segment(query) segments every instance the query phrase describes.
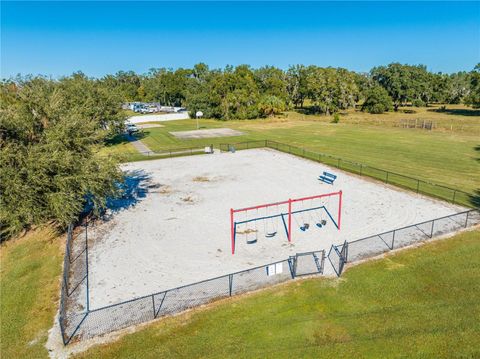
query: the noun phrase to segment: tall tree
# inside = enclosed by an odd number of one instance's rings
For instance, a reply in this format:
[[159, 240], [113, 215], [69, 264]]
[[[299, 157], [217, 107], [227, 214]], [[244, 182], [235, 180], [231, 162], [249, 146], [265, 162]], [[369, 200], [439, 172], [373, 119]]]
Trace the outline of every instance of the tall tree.
[[362, 110], [374, 114], [380, 114], [389, 111], [393, 108], [392, 101], [387, 91], [382, 87], [377, 85], [371, 88], [365, 92], [365, 100], [362, 106]]
[[188, 78], [192, 74], [192, 70], [178, 69], [174, 71], [170, 69], [161, 68], [159, 69], [151, 69], [147, 75], [143, 79], [142, 83], [145, 93], [145, 101], [159, 102], [163, 105], [172, 106], [181, 106], [183, 103], [185, 98]]
[[199, 103], [208, 103], [208, 108], [205, 113], [209, 113], [212, 117], [226, 120], [233, 119], [249, 119], [259, 117], [258, 107], [259, 91], [252, 71], [250, 67], [246, 65], [241, 65], [235, 68], [228, 66], [222, 71], [214, 71], [209, 77], [208, 84], [201, 86], [204, 92], [190, 97], [189, 104], [194, 99], [197, 107]]
[[480, 108], [480, 63], [478, 63], [470, 74], [470, 92], [468, 96], [466, 97], [465, 102], [466, 104], [470, 105], [474, 108]]
[[19, 78], [14, 81], [2, 82], [0, 97], [0, 165], [2, 169], [0, 173], [0, 229], [3, 239], [31, 225], [53, 220], [60, 225], [65, 225], [77, 217], [82, 210], [87, 197], [91, 200], [97, 209], [104, 208], [106, 197], [117, 193], [116, 181], [122, 178], [115, 159], [100, 154], [99, 150], [107, 136], [121, 126], [123, 119], [119, 114], [120, 105], [95, 81], [88, 79], [82, 74], [76, 74], [71, 77], [62, 79], [58, 82], [39, 77], [31, 78]]
[[463, 72], [459, 72], [449, 75], [448, 89], [446, 95], [445, 102], [449, 103], [456, 104], [463, 102], [465, 98], [469, 95], [470, 91], [470, 74], [464, 71]]
[[420, 65], [416, 66], [404, 65], [397, 63], [393, 63], [386, 66], [381, 66], [373, 68], [371, 71], [372, 78], [387, 90], [394, 103], [394, 108], [397, 112], [398, 107], [410, 101], [419, 100], [424, 101], [428, 101], [431, 95], [431, 91], [429, 87], [428, 73], [425, 66]]
[[115, 93], [124, 101], [130, 102], [135, 101], [139, 101], [144, 100], [140, 93], [139, 89], [141, 85], [141, 80], [139, 76], [132, 71], [120, 71], [113, 75], [108, 75], [101, 79], [101, 84], [110, 91]]
[[266, 66], [258, 69], [254, 71], [254, 76], [259, 90], [261, 94], [266, 95], [271, 95], [281, 99], [286, 102], [288, 97], [287, 88], [287, 76], [282, 70], [275, 67], [270, 66]]
[[303, 108], [304, 102], [307, 97], [308, 92], [307, 83], [308, 68], [302, 65], [296, 65], [294, 66], [290, 66], [286, 74], [287, 76], [287, 92], [290, 100], [295, 107], [299, 107]]
[[355, 106], [355, 99], [358, 95], [358, 89], [356, 84], [354, 75], [350, 72], [344, 69], [326, 68], [322, 68], [314, 66], [309, 66], [306, 70], [307, 73], [306, 78], [307, 96], [312, 102], [314, 112], [321, 112], [328, 115], [339, 110], [343, 110]]

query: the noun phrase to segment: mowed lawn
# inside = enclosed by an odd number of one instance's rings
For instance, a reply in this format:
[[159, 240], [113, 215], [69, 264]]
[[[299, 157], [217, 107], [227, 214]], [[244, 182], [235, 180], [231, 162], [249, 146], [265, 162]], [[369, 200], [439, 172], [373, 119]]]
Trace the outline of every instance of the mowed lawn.
[[55, 313], [58, 309], [58, 305], [63, 256], [64, 236], [60, 236], [48, 226], [44, 228], [30, 231], [27, 235], [7, 242], [0, 247], [0, 261], [1, 265], [0, 278], [0, 358], [48, 358], [48, 351], [44, 346], [47, 340], [49, 330], [53, 325]]
[[[436, 183], [453, 187], [472, 193], [480, 188], [480, 132], [472, 131], [452, 131], [436, 130], [432, 131], [366, 124], [359, 125], [352, 122], [351, 118], [337, 124], [330, 123], [320, 116], [304, 116], [305, 120], [284, 118], [280, 119], [240, 121], [230, 121], [200, 120], [201, 129], [225, 127], [236, 129], [246, 133], [242, 136], [204, 139], [181, 140], [174, 137], [170, 132], [196, 129], [196, 121], [190, 120], [163, 122], [164, 127], [144, 129], [142, 140], [152, 151], [183, 147], [196, 147], [210, 144], [231, 143], [244, 141], [269, 139], [303, 147], [342, 158]], [[130, 144], [120, 144], [111, 147], [111, 151], [125, 154], [124, 161], [137, 160], [145, 158], [134, 153], [133, 147], [121, 148]], [[480, 129], [480, 116], [465, 116], [470, 123], [477, 123]], [[456, 116], [455, 124], [459, 121]]]
[[311, 279], [287, 284], [216, 304], [172, 318], [161, 320], [133, 334], [126, 335], [116, 342], [93, 348], [77, 357], [84, 358], [288, 358], [303, 357], [314, 358], [348, 357], [365, 358], [480, 358], [480, 257], [480, 230], [459, 234], [453, 238], [427, 244], [420, 248], [406, 250], [379, 260], [368, 262], [349, 268], [340, 279]]
[[[383, 259], [367, 262], [347, 269], [342, 278], [318, 278], [293, 282], [220, 302], [148, 325], [138, 332], [121, 337], [118, 341], [93, 348], [77, 356], [83, 358], [212, 358], [236, 357], [245, 358], [330, 357], [398, 357], [439, 358], [456, 357], [475, 358], [480, 356], [480, 280], [480, 228], [448, 239], [429, 243], [419, 248], [409, 249]], [[48, 358], [48, 353], [44, 346], [57, 309], [64, 240], [53, 231], [45, 227], [1, 246], [1, 291], [0, 352], [2, 358]]]

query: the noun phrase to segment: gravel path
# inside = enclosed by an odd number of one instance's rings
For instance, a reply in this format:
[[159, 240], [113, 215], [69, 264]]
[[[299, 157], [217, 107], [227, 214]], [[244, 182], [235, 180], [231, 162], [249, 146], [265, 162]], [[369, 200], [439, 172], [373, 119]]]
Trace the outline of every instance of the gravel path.
[[152, 152], [152, 150], [142, 142], [134, 137], [135, 136], [131, 136], [127, 135], [127, 138], [131, 143], [137, 150], [139, 153], [143, 154], [147, 154], [150, 152]]

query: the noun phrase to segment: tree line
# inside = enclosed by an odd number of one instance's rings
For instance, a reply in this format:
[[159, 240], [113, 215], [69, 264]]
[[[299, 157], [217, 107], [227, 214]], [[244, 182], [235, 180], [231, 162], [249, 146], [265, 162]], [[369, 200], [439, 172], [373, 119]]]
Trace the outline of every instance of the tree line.
[[375, 67], [368, 73], [359, 73], [340, 68], [296, 65], [284, 70], [271, 66], [266, 66], [256, 69], [247, 65], [227, 66], [222, 69], [210, 69], [206, 64], [200, 63], [189, 69], [152, 69], [147, 74], [139, 75], [133, 72], [122, 72], [104, 77], [101, 81], [108, 88], [126, 101], [138, 101], [157, 102], [171, 106], [186, 106], [193, 115], [197, 111], [202, 111], [206, 117], [225, 120], [234, 119], [248, 119], [271, 116], [289, 109], [302, 108], [314, 113], [327, 115], [360, 105], [362, 110], [372, 113], [381, 113], [392, 110], [397, 111], [399, 107], [408, 104], [415, 106], [427, 106], [432, 103], [442, 103], [453, 104], [464, 103], [478, 107], [478, 86], [474, 85], [480, 69], [479, 65], [470, 72], [459, 72], [451, 74], [435, 73], [428, 71], [424, 65], [406, 65], [397, 63]]
[[394, 64], [374, 68], [368, 73], [358, 73], [340, 68], [296, 65], [284, 70], [270, 66], [255, 69], [247, 65], [229, 66], [222, 69], [210, 69], [206, 64], [197, 64], [191, 69], [154, 69], [141, 76], [131, 72], [120, 72], [97, 79], [90, 78], [80, 73], [54, 80], [40, 76], [25, 76], [0, 81], [0, 231], [2, 240], [30, 226], [51, 221], [63, 226], [78, 217], [88, 202], [99, 212], [105, 207], [107, 197], [118, 194], [122, 176], [115, 158], [106, 155], [99, 150], [124, 128], [125, 113], [121, 109], [121, 103], [132, 101], [160, 102], [165, 105], [186, 106], [191, 113], [202, 111], [205, 117], [223, 120], [268, 117], [289, 109], [302, 108], [313, 113], [332, 114], [357, 106], [365, 111], [376, 113], [394, 110], [407, 103], [417, 106], [426, 105], [433, 102], [452, 103], [466, 103], [480, 108], [480, 64], [473, 71], [450, 74], [430, 73], [424, 66]]

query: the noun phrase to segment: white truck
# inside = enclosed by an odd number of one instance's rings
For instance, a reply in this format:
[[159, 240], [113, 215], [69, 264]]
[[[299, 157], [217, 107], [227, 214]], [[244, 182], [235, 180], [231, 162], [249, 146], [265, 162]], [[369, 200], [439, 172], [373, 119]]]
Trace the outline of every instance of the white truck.
[[126, 132], [130, 135], [139, 131], [138, 127], [135, 124], [131, 123], [126, 123], [125, 126]]

